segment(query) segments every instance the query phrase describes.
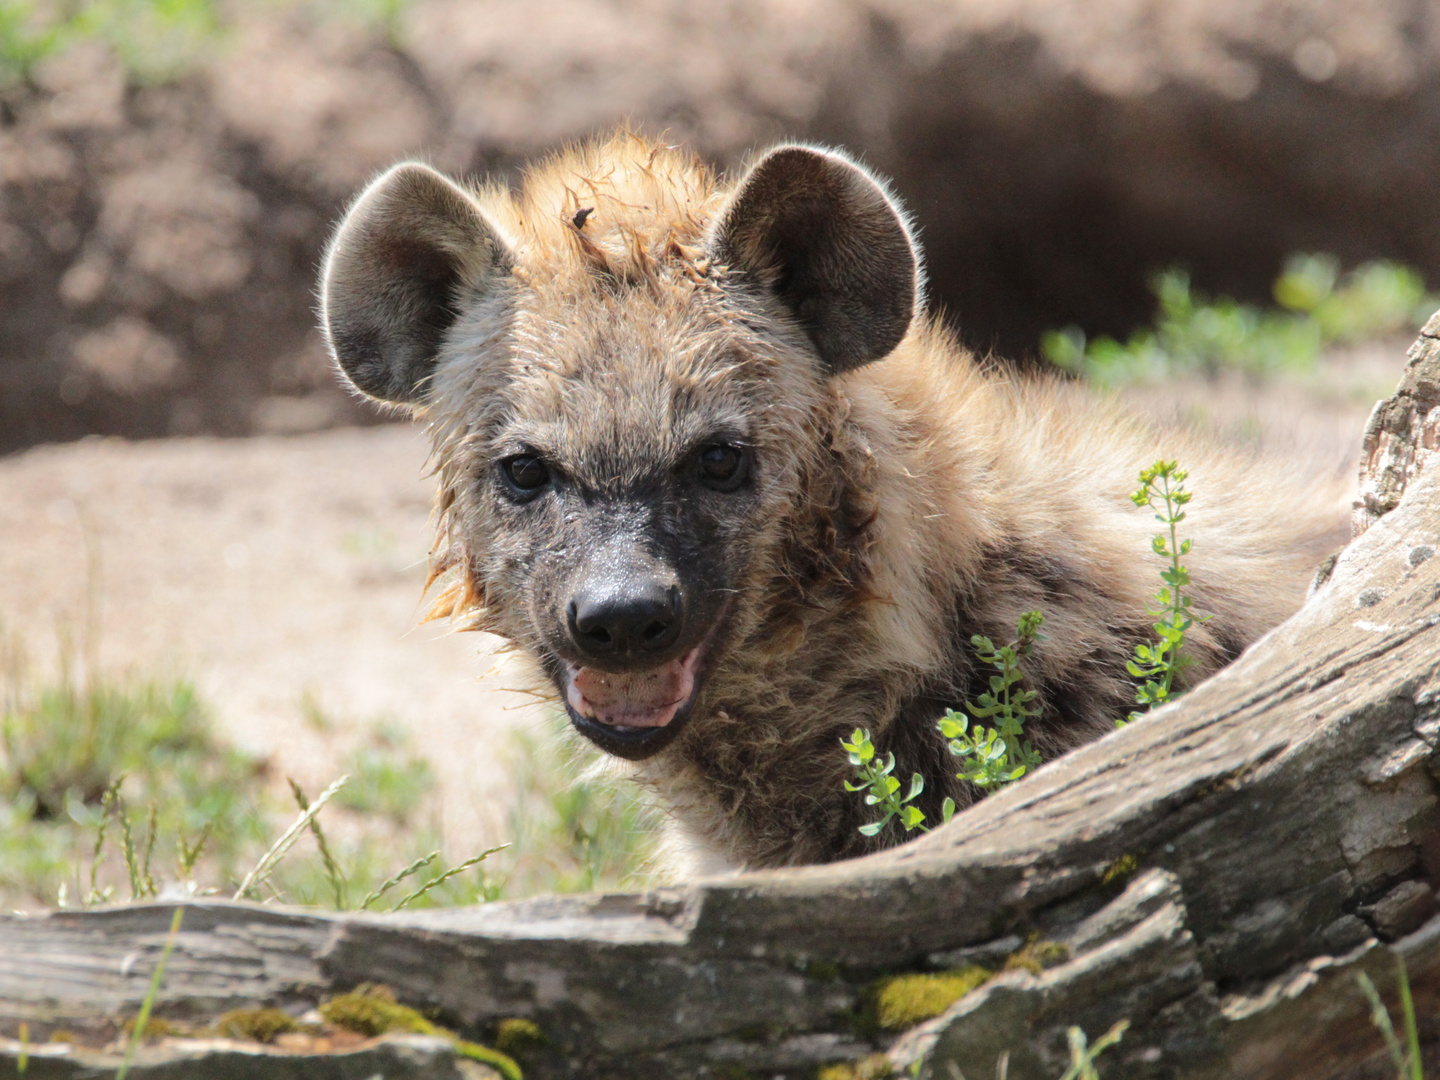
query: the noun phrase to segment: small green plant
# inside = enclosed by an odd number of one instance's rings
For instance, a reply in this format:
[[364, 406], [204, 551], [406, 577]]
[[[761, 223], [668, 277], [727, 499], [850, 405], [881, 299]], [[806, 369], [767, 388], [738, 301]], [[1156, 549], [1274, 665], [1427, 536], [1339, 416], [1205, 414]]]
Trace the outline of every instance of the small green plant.
[[327, 802], [337, 794], [349, 780], [349, 776], [341, 776], [328, 787], [312, 803], [301, 798], [302, 812], [261, 857], [235, 890], [232, 900], [243, 900], [267, 884], [271, 874], [303, 833], [309, 830], [316, 817]]
[[12, 671], [0, 709], [0, 893], [15, 900], [25, 895], [50, 902], [92, 904], [110, 900], [113, 890], [100, 884], [106, 858], [122, 862], [131, 897], [155, 896], [163, 875], [157, 853], [175, 851], [179, 881], [191, 881], [203, 849], [208, 873], [227, 879], [268, 830], [262, 762], [219, 741], [208, 710], [188, 682], [87, 677], [82, 683], [67, 667], [56, 681], [34, 692]]
[[[330, 885], [335, 908], [341, 911], [348, 906], [347, 900], [348, 896], [347, 883], [316, 815], [310, 815], [308, 826], [321, 857], [326, 877]], [[301, 786], [292, 778], [286, 777], [294, 798], [302, 814], [309, 813], [311, 805]]]
[[85, 0], [63, 4], [34, 0], [0, 0], [0, 84], [26, 76], [34, 65], [80, 42], [100, 42], [115, 52], [128, 72], [143, 81], [152, 82], [175, 77], [210, 52], [225, 30], [217, 0]]
[[[502, 844], [487, 850], [453, 867], [444, 870], [424, 883], [417, 889], [405, 895], [388, 910], [397, 911], [424, 897], [453, 878], [478, 865], [491, 855], [509, 846]], [[440, 853], [436, 851], [410, 865], [371, 894], [362, 905], [362, 910], [381, 898], [392, 887], [418, 871], [431, 865]]]
[[997, 648], [987, 636], [976, 635], [970, 639], [981, 662], [995, 668], [998, 674], [989, 677], [989, 690], [968, 706], [975, 720], [989, 720], [994, 727], [972, 726], [971, 717], [951, 709], [937, 722], [941, 734], [949, 740], [949, 751], [967, 765], [957, 776], [987, 792], [1019, 779], [1042, 762], [1039, 755], [1023, 736], [1024, 723], [1040, 711], [1031, 707], [1039, 692], [1017, 688], [1024, 677], [1019, 662], [1031, 653], [1045, 618], [1040, 611], [1029, 611], [1020, 616], [1015, 642]]
[[1067, 1031], [1067, 1039], [1071, 1060], [1069, 1066], [1059, 1080], [1101, 1080], [1095, 1061], [1104, 1051], [1120, 1042], [1129, 1025], [1129, 1020], [1120, 1020], [1093, 1044], [1089, 1044], [1085, 1034], [1079, 1027], [1070, 1027]]
[[[985, 792], [1015, 781], [1042, 762], [1039, 755], [1023, 736], [1025, 721], [1039, 714], [1032, 706], [1039, 692], [1017, 689], [1024, 676], [1019, 662], [1031, 652], [1045, 618], [1040, 611], [1029, 611], [1020, 616], [1016, 641], [997, 648], [989, 638], [978, 634], [970, 639], [980, 661], [999, 672], [989, 677], [989, 689], [967, 706], [977, 718], [992, 721], [994, 727], [972, 726], [970, 717], [952, 709], [936, 722], [938, 730], [947, 739], [950, 752], [966, 764], [956, 778], [971, 782]], [[893, 752], [879, 757], [868, 729], [855, 728], [849, 741], [840, 740], [859, 779], [844, 782], [847, 791], [865, 793], [865, 803], [881, 810], [881, 818], [858, 827], [863, 835], [876, 836], [893, 818], [899, 821], [906, 831], [928, 831], [924, 813], [912, 803], [924, 790], [924, 778], [918, 773], [912, 774], [909, 791], [901, 796], [901, 783], [893, 774], [896, 764]], [[948, 796], [942, 802], [942, 821], [949, 822], [957, 806]]]
[[1175, 267], [1159, 273], [1151, 283], [1159, 304], [1154, 328], [1138, 330], [1123, 344], [1107, 336], [1088, 340], [1076, 326], [1042, 335], [1041, 351], [1051, 362], [1098, 384], [1113, 386], [1166, 379], [1186, 374], [1237, 370], [1253, 375], [1312, 371], [1325, 347], [1417, 329], [1440, 302], [1426, 294], [1423, 281], [1415, 272], [1392, 262], [1369, 262], [1342, 276], [1338, 261], [1329, 255], [1293, 255], [1274, 285], [1274, 295], [1283, 310], [1265, 310], [1226, 299], [1209, 301], [1192, 290], [1189, 274]]
[[[289, 781], [301, 814], [261, 858], [239, 886], [233, 899], [243, 899], [264, 887], [275, 897], [283, 899], [284, 893], [271, 879], [279, 865], [303, 833], [308, 831], [314, 839], [322, 860], [324, 875], [337, 909], [347, 908], [351, 885], [317, 820], [320, 810], [343, 790], [350, 778], [342, 775], [312, 802], [294, 780]], [[398, 910], [425, 898], [452, 879], [473, 868], [507, 845], [500, 845], [442, 871], [402, 897], [390, 910]], [[396, 885], [434, 864], [441, 854], [435, 850], [411, 863], [367, 895], [360, 905], [361, 910], [368, 909]]]
[[[5, 0], [0, 0], [0, 86], [28, 77], [35, 65], [81, 43], [98, 43], [113, 51], [130, 77], [146, 84], [171, 80], [195, 68], [216, 53], [230, 32], [236, 7], [219, 0]], [[288, 0], [288, 5], [318, 20], [343, 20], [373, 28], [392, 46], [400, 42], [402, 16], [409, 0]]]
[[865, 792], [865, 805], [877, 807], [883, 815], [880, 819], [860, 826], [858, 831], [867, 836], [876, 836], [894, 817], [898, 819], [908, 833], [918, 828], [924, 830], [925, 814], [912, 802], [924, 791], [923, 777], [917, 773], [912, 775], [909, 792], [901, 797], [901, 782], [892, 775], [896, 764], [894, 754], [890, 753], [881, 758], [877, 755], [869, 730], [856, 728], [849, 741], [841, 740], [842, 747], [847, 751], [850, 762], [857, 769], [858, 782], [844, 781], [846, 790], [853, 792]]
[[1388, 1011], [1373, 983], [1363, 970], [1355, 976], [1370, 1005], [1372, 1022], [1380, 1031], [1397, 1071], [1397, 1080], [1424, 1080], [1415, 1009], [1408, 978], [1408, 971], [1403, 956], [1396, 955], [1396, 961], [1401, 1010], [1405, 1033], [1405, 1043], [1403, 1047], [1396, 1033]]
[[[1154, 553], [1169, 560], [1169, 565], [1160, 572], [1163, 584], [1155, 597], [1157, 607], [1150, 610], [1157, 620], [1151, 625], [1157, 636], [1155, 642], [1138, 644], [1132, 659], [1127, 662], [1127, 671], [1138, 680], [1136, 702], [1148, 711], [1170, 701], [1176, 678], [1190, 662], [1183, 652], [1184, 636], [1199, 617], [1192, 610], [1192, 600], [1184, 591], [1191, 583], [1188, 570], [1179, 560], [1191, 550], [1191, 541], [1178, 539], [1177, 527], [1187, 517], [1184, 507], [1190, 503], [1192, 495], [1184, 486], [1189, 474], [1174, 461], [1160, 460], [1140, 472], [1141, 487], [1129, 496], [1137, 507], [1149, 507], [1167, 531], [1157, 534], [1151, 542]], [[1138, 719], [1143, 713], [1137, 709], [1116, 726]]]

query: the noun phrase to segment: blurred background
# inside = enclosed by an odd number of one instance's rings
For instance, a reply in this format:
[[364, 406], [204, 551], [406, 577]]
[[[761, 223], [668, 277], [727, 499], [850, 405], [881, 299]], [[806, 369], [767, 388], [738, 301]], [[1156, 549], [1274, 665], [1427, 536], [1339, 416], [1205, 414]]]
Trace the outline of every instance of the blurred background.
[[[1091, 382], [1156, 417], [1265, 449], [1298, 470], [1351, 470], [1367, 410], [1391, 389], [1440, 277], [1440, 2], [1424, 0], [295, 0], [0, 0], [0, 631], [4, 634], [5, 724], [0, 752], [0, 900], [71, 904], [136, 885], [106, 854], [92, 880], [90, 848], [101, 822], [130, 822], [171, 846], [212, 826], [207, 880], [226, 883], [287, 809], [291, 776], [312, 796], [343, 771], [353, 776], [331, 818], [353, 891], [433, 846], [452, 861], [493, 843], [516, 841], [449, 900], [624, 883], [643, 862], [639, 809], [553, 749], [542, 712], [505, 688], [489, 643], [418, 626], [430, 499], [422, 434], [349, 397], [333, 377], [314, 327], [314, 282], [327, 230], [359, 184], [399, 157], [421, 157], [456, 175], [513, 179], [524, 160], [621, 122], [685, 143], [722, 168], [784, 137], [842, 145], [889, 178], [921, 227], [933, 302], [977, 353]], [[335, 881], [311, 867], [276, 885], [287, 899], [324, 900]]]

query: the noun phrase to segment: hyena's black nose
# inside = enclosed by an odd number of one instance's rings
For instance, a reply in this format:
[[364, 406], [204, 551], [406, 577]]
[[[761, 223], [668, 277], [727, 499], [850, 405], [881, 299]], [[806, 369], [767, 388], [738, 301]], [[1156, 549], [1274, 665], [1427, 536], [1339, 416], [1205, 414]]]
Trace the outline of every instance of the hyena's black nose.
[[576, 646], [588, 657], [616, 659], [627, 656], [641, 657], [664, 652], [676, 641], [682, 629], [683, 603], [680, 589], [654, 580], [638, 581], [602, 582], [577, 589], [568, 605], [567, 618], [569, 633]]

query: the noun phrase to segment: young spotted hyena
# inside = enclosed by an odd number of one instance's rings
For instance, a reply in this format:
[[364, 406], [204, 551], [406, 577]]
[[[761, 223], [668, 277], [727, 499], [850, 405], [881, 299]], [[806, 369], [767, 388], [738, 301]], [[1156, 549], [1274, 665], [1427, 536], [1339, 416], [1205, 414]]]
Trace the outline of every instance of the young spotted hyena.
[[923, 312], [923, 277], [910, 223], [882, 182], [839, 152], [791, 144], [771, 150], [735, 181], [718, 178], [691, 156], [628, 134], [567, 152], [527, 172], [519, 190], [463, 188], [421, 164], [396, 165], [361, 193], [337, 231], [323, 270], [323, 322], [337, 362], [358, 390], [427, 419], [440, 481], [435, 571], [447, 584], [435, 609], [515, 642], [581, 734], [632, 767], [668, 808], [702, 866], [770, 866], [841, 859], [899, 839], [898, 830], [867, 840], [856, 829], [872, 812], [842, 786], [851, 772], [839, 740], [859, 725], [926, 782], [920, 806], [935, 821], [943, 797], [972, 801], [934, 721], [984, 688], [970, 636], [1010, 640], [1021, 612], [1043, 610], [1046, 634], [1025, 669], [1045, 708], [1027, 732], [1047, 758], [1108, 732], [1134, 703], [1125, 659], [1150, 632], [1147, 606], [1158, 585], [1154, 519], [1127, 499], [1138, 470], [1159, 456], [1182, 458], [1197, 496], [1187, 523], [1196, 607], [1214, 616], [1190, 631], [1191, 679], [1211, 674], [1294, 608], [1338, 515], [1256, 461], [1150, 428], [1110, 406], [1055, 382], [1019, 383], [983, 368]]

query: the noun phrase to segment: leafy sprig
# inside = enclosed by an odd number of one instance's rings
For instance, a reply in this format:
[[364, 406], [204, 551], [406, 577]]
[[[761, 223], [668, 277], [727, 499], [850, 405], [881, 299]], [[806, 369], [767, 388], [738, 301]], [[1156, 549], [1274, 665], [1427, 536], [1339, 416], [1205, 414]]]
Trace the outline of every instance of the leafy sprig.
[[[989, 677], [989, 690], [967, 705], [971, 715], [948, 709], [937, 725], [952, 754], [967, 763], [957, 777], [988, 791], [1017, 780], [1041, 763], [1041, 757], [1024, 737], [1024, 722], [1040, 713], [1033, 705], [1039, 691], [1019, 689], [1017, 685], [1025, 678], [1019, 662], [1031, 653], [1045, 618], [1040, 611], [1029, 611], [1019, 618], [1016, 641], [997, 648], [988, 636], [974, 635], [971, 640], [980, 661], [993, 667], [998, 673]], [[994, 725], [987, 728], [971, 719], [989, 721]]]
[[897, 818], [908, 833], [919, 827], [924, 832], [925, 814], [912, 803], [924, 790], [924, 779], [918, 772], [912, 775], [910, 789], [906, 795], [900, 796], [901, 782], [892, 775], [896, 764], [893, 752], [878, 756], [868, 729], [855, 728], [849, 741], [840, 740], [858, 774], [858, 782], [845, 781], [845, 789], [852, 792], [866, 792], [865, 804], [881, 809], [882, 818], [860, 826], [858, 831], [867, 836], [876, 836], [893, 818]]
[[[1040, 712], [1031, 706], [1039, 694], [1016, 686], [1025, 678], [1019, 662], [1032, 651], [1045, 617], [1037, 610], [1020, 616], [1016, 641], [997, 648], [987, 636], [975, 635], [971, 640], [981, 662], [993, 666], [998, 673], [989, 677], [989, 690], [967, 705], [976, 718], [994, 723], [988, 728], [951, 709], [936, 723], [951, 752], [966, 764], [957, 777], [988, 791], [1010, 783], [1040, 764], [1040, 756], [1023, 736], [1023, 723]], [[856, 728], [849, 740], [840, 740], [857, 772], [857, 782], [845, 781], [847, 791], [865, 793], [865, 803], [881, 810], [881, 818], [858, 827], [863, 835], [875, 836], [895, 817], [907, 831], [928, 831], [924, 813], [912, 803], [925, 789], [922, 775], [913, 773], [908, 793], [901, 795], [902, 782], [893, 776], [896, 765], [893, 753], [878, 755], [869, 730]], [[953, 799], [947, 796], [942, 803], [942, 821], [948, 822], [957, 808]]]
[[[1183, 652], [1185, 636], [1194, 623], [1209, 617], [1197, 615], [1185, 590], [1192, 584], [1188, 569], [1180, 560], [1191, 551], [1191, 540], [1179, 540], [1177, 527], [1187, 517], [1184, 507], [1190, 503], [1193, 494], [1184, 488], [1189, 472], [1178, 467], [1178, 462], [1160, 460], [1140, 472], [1141, 487], [1129, 496], [1137, 507], [1149, 507], [1167, 531], [1156, 534], [1152, 541], [1152, 550], [1170, 563], [1160, 574], [1164, 583], [1155, 596], [1156, 607], [1149, 611], [1157, 619], [1152, 625], [1157, 640], [1137, 645], [1132, 659], [1127, 662], [1128, 673], [1139, 681], [1135, 701], [1149, 711], [1171, 699], [1176, 677], [1191, 661]], [[1116, 725], [1121, 727], [1144, 714], [1136, 709]]]

